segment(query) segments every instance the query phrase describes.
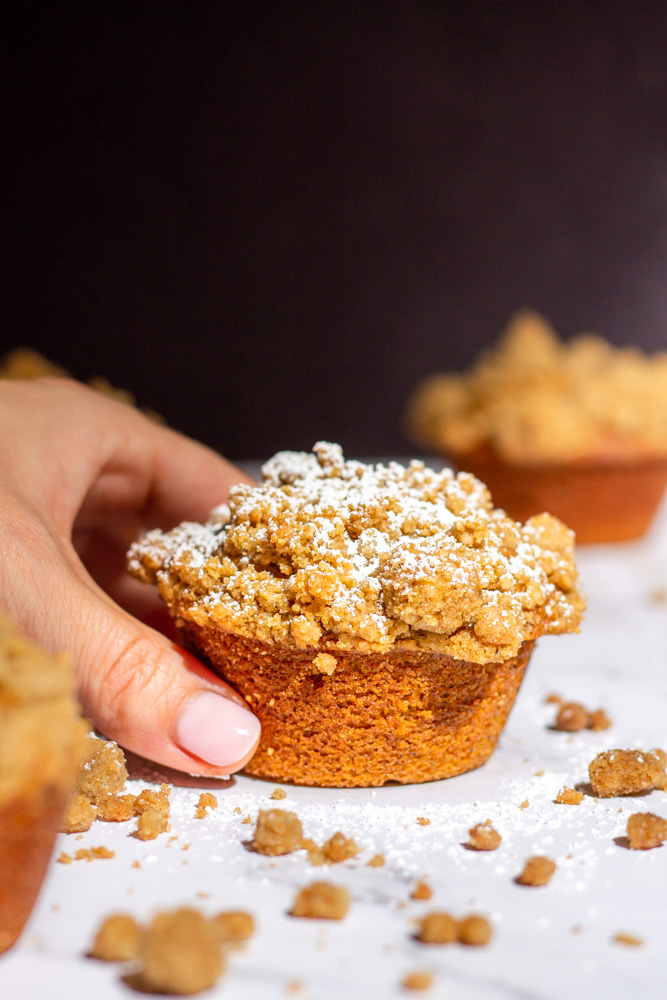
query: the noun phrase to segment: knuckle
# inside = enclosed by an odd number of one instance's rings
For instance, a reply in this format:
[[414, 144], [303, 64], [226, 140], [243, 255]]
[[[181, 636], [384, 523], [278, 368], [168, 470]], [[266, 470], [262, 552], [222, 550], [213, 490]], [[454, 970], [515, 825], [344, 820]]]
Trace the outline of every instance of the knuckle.
[[150, 705], [158, 705], [169, 685], [169, 677], [164, 663], [165, 651], [161, 649], [159, 639], [146, 635], [137, 635], [123, 642], [118, 650], [112, 653], [104, 674], [99, 695], [106, 707], [106, 712], [111, 715], [120, 723], [129, 723], [145, 712]]

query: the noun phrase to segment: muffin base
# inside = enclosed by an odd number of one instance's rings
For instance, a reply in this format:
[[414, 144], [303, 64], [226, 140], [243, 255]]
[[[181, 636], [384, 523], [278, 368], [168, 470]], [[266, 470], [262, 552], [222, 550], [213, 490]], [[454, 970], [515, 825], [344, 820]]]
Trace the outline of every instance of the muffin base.
[[338, 787], [379, 786], [388, 782], [413, 783], [443, 779], [481, 766], [492, 753], [521, 683], [534, 643], [525, 642], [516, 657], [500, 663], [476, 664], [435, 653], [396, 649], [382, 654], [327, 650], [338, 661], [332, 675], [319, 674], [313, 664], [317, 649], [297, 650], [227, 633], [212, 633], [187, 623], [186, 634], [187, 645], [209, 662], [214, 670], [243, 696], [263, 724], [259, 748], [244, 770], [248, 774], [269, 780], [305, 785]]
[[70, 788], [52, 786], [28, 791], [0, 805], [0, 954], [10, 948], [18, 938], [29, 916], [38, 894], [52, 854], [54, 844], [70, 794]]
[[514, 519], [523, 522], [531, 516], [546, 511], [560, 519], [575, 531], [577, 543], [600, 543], [630, 540], [640, 537], [647, 531], [667, 484], [667, 458], [650, 458], [633, 461], [581, 461], [564, 464], [539, 465], [511, 463], [500, 458], [488, 447], [482, 447], [470, 452], [449, 455], [458, 468], [471, 472], [487, 485], [492, 494], [494, 505], [502, 508]]

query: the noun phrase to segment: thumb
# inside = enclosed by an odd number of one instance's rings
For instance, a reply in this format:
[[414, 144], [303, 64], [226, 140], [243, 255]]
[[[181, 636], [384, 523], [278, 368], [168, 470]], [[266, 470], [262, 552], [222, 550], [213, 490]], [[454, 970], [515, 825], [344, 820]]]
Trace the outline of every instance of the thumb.
[[240, 696], [194, 657], [159, 633], [133, 618], [104, 596], [90, 590], [83, 581], [76, 580], [75, 586], [85, 592], [68, 606], [81, 608], [81, 623], [64, 647], [74, 655], [79, 681], [83, 711], [105, 735], [138, 754], [161, 764], [184, 771], [204, 775], [224, 775], [239, 770], [252, 756], [259, 740], [260, 722], [246, 707]]

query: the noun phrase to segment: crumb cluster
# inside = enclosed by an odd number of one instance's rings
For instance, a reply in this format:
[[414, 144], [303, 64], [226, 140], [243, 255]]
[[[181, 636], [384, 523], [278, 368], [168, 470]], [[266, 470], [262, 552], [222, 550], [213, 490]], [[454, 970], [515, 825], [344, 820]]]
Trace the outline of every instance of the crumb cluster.
[[578, 805], [584, 800], [584, 795], [582, 792], [568, 786], [564, 786], [558, 793], [554, 801], [558, 804]]
[[555, 862], [545, 856], [537, 855], [529, 858], [525, 863], [523, 869], [516, 879], [517, 883], [523, 886], [537, 887], [546, 886], [550, 881], [556, 870], [556, 866]]
[[604, 709], [597, 709], [590, 711], [578, 702], [562, 702], [560, 706], [552, 728], [559, 731], [572, 732], [588, 729], [595, 731], [605, 730], [611, 726], [612, 721]]
[[645, 354], [636, 347], [617, 349], [598, 336], [586, 334], [563, 343], [541, 316], [525, 310], [514, 317], [498, 345], [483, 355], [471, 370], [462, 374], [437, 374], [417, 387], [409, 408], [408, 425], [413, 437], [426, 448], [466, 454], [485, 444], [500, 456], [516, 463], [560, 462], [586, 458], [632, 457], [638, 454], [664, 455], [667, 449], [667, 353]]
[[479, 823], [470, 828], [469, 833], [469, 839], [466, 846], [470, 849], [478, 851], [492, 851], [497, 849], [500, 845], [502, 838], [499, 832], [492, 826], [491, 822], [488, 818], [483, 823]]
[[342, 920], [349, 910], [350, 901], [349, 894], [346, 888], [324, 881], [316, 881], [301, 889], [295, 899], [290, 914], [295, 917], [314, 919]]
[[348, 838], [340, 831], [336, 832], [320, 846], [314, 840], [304, 837], [302, 825], [297, 813], [279, 808], [267, 810], [259, 810], [254, 836], [249, 847], [257, 853], [270, 856], [285, 855], [299, 849], [307, 850], [309, 862], [314, 866], [339, 863], [356, 856], [361, 851], [353, 838]]
[[573, 533], [549, 514], [539, 514], [521, 525], [493, 508], [487, 489], [470, 474], [431, 470], [419, 462], [373, 466], [345, 460], [338, 445], [318, 443], [313, 454], [282, 452], [263, 467], [264, 482], [259, 486], [232, 486], [228, 505], [215, 509], [206, 525], [187, 522], [169, 532], [151, 531], [131, 547], [128, 568], [140, 580], [156, 584], [170, 611], [183, 626], [244, 636], [314, 651], [313, 672], [324, 677], [335, 670], [335, 650], [384, 651], [394, 647], [435, 651], [480, 664], [515, 657], [522, 643], [543, 634], [576, 631], [583, 608], [573, 555]]
[[589, 777], [594, 794], [599, 797], [609, 797], [623, 795], [631, 795], [655, 789], [667, 789], [667, 776], [666, 772], [667, 754], [662, 750], [645, 751], [637, 749], [614, 749], [597, 754], [589, 766]]
[[419, 942], [430, 944], [446, 944], [456, 942], [470, 946], [482, 946], [488, 944], [492, 936], [492, 928], [488, 919], [481, 915], [471, 914], [461, 919], [457, 919], [447, 912], [435, 911], [420, 919], [415, 937]]

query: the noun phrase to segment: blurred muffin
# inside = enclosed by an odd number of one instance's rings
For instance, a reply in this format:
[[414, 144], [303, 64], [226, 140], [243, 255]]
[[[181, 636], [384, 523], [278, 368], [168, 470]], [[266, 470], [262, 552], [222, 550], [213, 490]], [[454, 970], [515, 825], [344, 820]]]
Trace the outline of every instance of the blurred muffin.
[[517, 313], [499, 343], [467, 373], [434, 375], [418, 386], [409, 407], [407, 424], [412, 437], [424, 447], [445, 455], [487, 482], [495, 503], [519, 521], [547, 509], [574, 529], [579, 542], [603, 542], [637, 538], [647, 529], [667, 482], [667, 352], [648, 356], [635, 348], [617, 349], [595, 335], [582, 335], [564, 344], [540, 316], [528, 311]]
[[152, 531], [132, 547], [128, 564], [135, 577], [157, 585], [187, 644], [243, 695], [262, 722], [262, 740], [246, 771], [261, 777], [301, 784], [346, 786], [434, 780], [477, 767], [490, 756], [513, 702], [535, 640], [540, 634], [576, 631], [583, 606], [578, 587], [571, 531], [546, 513], [522, 526], [493, 508], [485, 486], [468, 473], [435, 472], [420, 462], [372, 466], [345, 460], [338, 445], [318, 443], [312, 454], [280, 452], [263, 467], [263, 485], [233, 487], [228, 505], [215, 509], [206, 525], [186, 523], [169, 532]]
[[20, 636], [8, 620], [0, 616], [0, 954], [12, 946], [19, 935], [36, 899], [85, 748], [85, 737], [88, 727], [80, 717], [73, 695], [73, 676], [68, 659], [63, 656], [51, 656]]

